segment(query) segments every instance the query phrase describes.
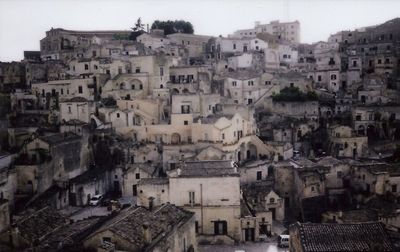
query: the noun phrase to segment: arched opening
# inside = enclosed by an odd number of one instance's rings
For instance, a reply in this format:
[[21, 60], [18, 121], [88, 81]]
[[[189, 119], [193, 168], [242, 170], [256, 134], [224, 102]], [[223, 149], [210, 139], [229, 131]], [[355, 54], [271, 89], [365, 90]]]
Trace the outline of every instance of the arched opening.
[[171, 95], [179, 94], [179, 90], [177, 88], [173, 88], [171, 91]]
[[365, 127], [363, 125], [359, 125], [357, 131], [358, 134], [364, 136], [365, 134]]
[[372, 125], [368, 125], [367, 130], [368, 141], [374, 141], [378, 139], [378, 137], [377, 132], [375, 126]]
[[125, 89], [125, 83], [121, 82], [123, 83], [120, 83], [120, 87], [121, 91], [123, 89]]
[[181, 136], [177, 133], [173, 133], [171, 136], [171, 144], [177, 144], [181, 142]]
[[186, 87], [185, 89], [183, 89], [182, 93], [186, 93], [185, 94], [189, 93], [189, 91]]
[[130, 80], [129, 82], [132, 90], [141, 89], [143, 89], [139, 87], [143, 87], [143, 85], [141, 81], [137, 79], [132, 79], [134, 80]]
[[255, 145], [251, 143], [248, 143], [247, 148], [246, 154], [246, 158], [250, 160], [254, 160], [256, 159], [258, 155], [257, 153], [257, 149]]
[[398, 127], [395, 129], [394, 136], [394, 140], [400, 140], [400, 127]]
[[90, 125], [92, 129], [96, 129], [97, 128], [97, 124], [95, 120], [96, 119], [91, 118], [90, 121]]
[[366, 100], [366, 96], [364, 94], [363, 96], [362, 94], [361, 99], [362, 104], [365, 104]]

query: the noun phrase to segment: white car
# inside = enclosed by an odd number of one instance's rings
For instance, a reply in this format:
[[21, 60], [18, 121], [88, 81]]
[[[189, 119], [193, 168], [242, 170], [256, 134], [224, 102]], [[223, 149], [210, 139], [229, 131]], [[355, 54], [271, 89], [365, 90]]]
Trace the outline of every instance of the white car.
[[97, 195], [95, 195], [90, 199], [89, 204], [91, 206], [95, 206], [99, 205], [102, 199], [103, 199], [103, 195], [99, 194]]

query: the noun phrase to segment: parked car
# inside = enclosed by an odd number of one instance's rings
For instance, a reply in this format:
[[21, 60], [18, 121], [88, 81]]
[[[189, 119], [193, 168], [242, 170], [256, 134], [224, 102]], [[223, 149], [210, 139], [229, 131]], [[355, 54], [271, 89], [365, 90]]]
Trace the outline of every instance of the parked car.
[[130, 197], [124, 197], [120, 198], [117, 200], [120, 205], [121, 208], [126, 208], [131, 206], [132, 205], [132, 201]]
[[95, 195], [90, 199], [89, 204], [91, 206], [98, 206], [101, 202], [103, 198], [103, 195], [101, 194], [97, 194], [99, 195]]
[[289, 242], [290, 236], [288, 235], [283, 235], [283, 234], [279, 236], [278, 239], [278, 247], [282, 248], [285, 247], [289, 247]]

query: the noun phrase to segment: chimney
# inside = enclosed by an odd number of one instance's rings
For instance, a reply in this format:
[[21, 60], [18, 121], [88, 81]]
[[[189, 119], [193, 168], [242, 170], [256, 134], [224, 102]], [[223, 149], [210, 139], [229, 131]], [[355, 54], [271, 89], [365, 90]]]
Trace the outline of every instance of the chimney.
[[147, 245], [151, 243], [151, 235], [149, 227], [149, 223], [148, 222], [144, 222], [142, 226], [143, 230], [143, 233], [144, 243]]

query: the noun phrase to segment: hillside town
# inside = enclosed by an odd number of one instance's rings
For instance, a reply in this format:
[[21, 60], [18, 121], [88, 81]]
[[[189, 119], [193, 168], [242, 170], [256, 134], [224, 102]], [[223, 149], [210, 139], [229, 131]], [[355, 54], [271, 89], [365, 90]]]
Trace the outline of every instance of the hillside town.
[[372, 26], [336, 32], [323, 41], [308, 44], [302, 43], [300, 21], [255, 22], [254, 26], [232, 32], [229, 36], [210, 36], [196, 33], [187, 21], [158, 21], [146, 26], [139, 18], [131, 30], [72, 30], [54, 28], [44, 31], [38, 51], [24, 51], [24, 60], [0, 63], [0, 251], [168, 251], [251, 251], [245, 247], [257, 246], [264, 252], [270, 245], [280, 251], [400, 251], [400, 17]]

